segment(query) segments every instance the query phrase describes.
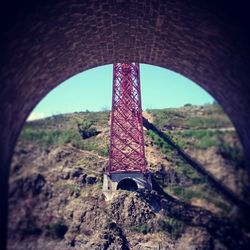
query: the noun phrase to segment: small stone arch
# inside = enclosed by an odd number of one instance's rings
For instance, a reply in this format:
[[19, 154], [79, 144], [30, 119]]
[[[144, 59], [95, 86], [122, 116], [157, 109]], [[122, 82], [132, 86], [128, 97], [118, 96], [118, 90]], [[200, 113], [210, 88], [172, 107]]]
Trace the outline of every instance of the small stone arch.
[[138, 186], [136, 182], [136, 181], [131, 178], [127, 178], [123, 179], [119, 182], [117, 186], [117, 190], [123, 190], [134, 191], [138, 190]]

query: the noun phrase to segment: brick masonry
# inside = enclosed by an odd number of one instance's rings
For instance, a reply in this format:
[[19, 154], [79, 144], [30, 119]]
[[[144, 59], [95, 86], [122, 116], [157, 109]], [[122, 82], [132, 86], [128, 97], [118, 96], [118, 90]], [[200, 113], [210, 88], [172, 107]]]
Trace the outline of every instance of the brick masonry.
[[0, 7], [0, 82], [1, 86], [0, 97], [0, 187], [1, 191], [0, 224], [1, 235], [0, 248], [4, 249], [5, 239], [5, 229], [7, 209], [7, 186], [10, 160], [17, 137], [26, 118], [33, 108], [48, 92], [68, 78], [82, 71], [101, 65], [118, 62], [136, 62], [152, 64], [173, 70], [191, 79], [205, 89], [218, 100], [235, 125], [244, 149], [248, 168], [250, 171], [250, 81], [249, 59], [250, 59], [249, 22], [243, 1], [221, 1], [205, 0], [201, 1], [191, 0], [101, 0], [74, 0], [68, 1], [64, 0], [22, 1], [13, 0]]

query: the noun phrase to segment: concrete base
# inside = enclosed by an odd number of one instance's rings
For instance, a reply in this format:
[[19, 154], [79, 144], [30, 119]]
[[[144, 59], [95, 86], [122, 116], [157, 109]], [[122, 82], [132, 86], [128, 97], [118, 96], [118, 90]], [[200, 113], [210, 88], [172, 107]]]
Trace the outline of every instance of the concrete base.
[[120, 182], [127, 179], [132, 180], [136, 183], [138, 189], [145, 189], [152, 190], [152, 184], [151, 177], [150, 173], [126, 172], [128, 173], [109, 173], [111, 174], [106, 173], [104, 174], [103, 183], [103, 193], [107, 199], [111, 199], [113, 195], [117, 189]]

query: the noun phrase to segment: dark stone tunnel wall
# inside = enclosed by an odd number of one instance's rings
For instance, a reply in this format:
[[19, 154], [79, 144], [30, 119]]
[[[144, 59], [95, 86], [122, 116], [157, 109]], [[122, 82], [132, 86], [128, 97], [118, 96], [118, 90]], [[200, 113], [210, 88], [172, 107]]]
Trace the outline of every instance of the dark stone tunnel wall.
[[0, 215], [1, 242], [0, 248], [4, 250], [7, 207], [7, 192], [8, 174], [11, 157], [17, 137], [26, 118], [33, 108], [48, 92], [68, 78], [87, 69], [106, 64], [118, 62], [134, 62], [146, 63], [164, 67], [179, 73], [189, 78], [207, 90], [222, 106], [231, 119], [236, 128], [244, 148], [248, 168], [250, 169], [250, 85], [249, 81], [250, 77], [249, 63], [250, 55], [249, 28], [244, 6], [241, 2], [220, 1], [170, 0], [163, 1], [151, 0], [146, 1], [140, 0], [99, 0], [86, 1], [74, 0], [17, 1], [11, 0], [3, 5], [0, 12], [1, 29], [0, 50], [0, 82], [1, 86], [0, 97], [0, 195], [1, 200]]

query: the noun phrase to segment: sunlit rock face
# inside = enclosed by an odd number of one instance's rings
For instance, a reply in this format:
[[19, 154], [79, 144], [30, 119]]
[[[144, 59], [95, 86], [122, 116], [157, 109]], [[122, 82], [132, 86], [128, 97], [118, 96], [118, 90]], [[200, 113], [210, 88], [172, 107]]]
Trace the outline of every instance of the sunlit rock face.
[[6, 225], [6, 206], [7, 180], [10, 160], [15, 142], [24, 121], [34, 106], [53, 88], [74, 74], [96, 66], [116, 62], [133, 61], [161, 66], [176, 71], [191, 79], [203, 87], [218, 100], [232, 120], [237, 130], [245, 150], [247, 165], [250, 165], [250, 116], [248, 110], [250, 103], [249, 79], [250, 75], [248, 61], [250, 50], [248, 37], [249, 33], [248, 25], [249, 20], [245, 12], [246, 6], [223, 1], [219, 4], [208, 1], [125, 1], [121, 0], [113, 1], [77, 1], [31, 1], [22, 4], [16, 1], [3, 5], [1, 9], [1, 38], [0, 79], [1, 83], [0, 100], [1, 105], [0, 142], [0, 170], [1, 197], [3, 206], [1, 210], [1, 225]]

